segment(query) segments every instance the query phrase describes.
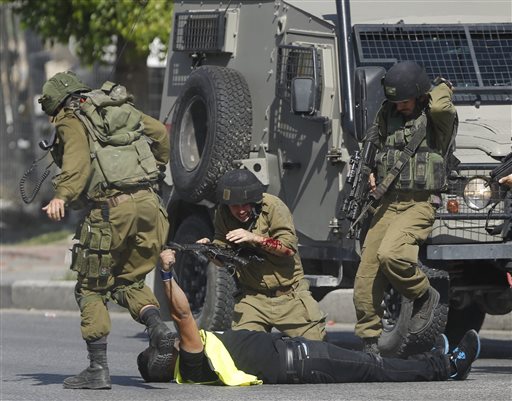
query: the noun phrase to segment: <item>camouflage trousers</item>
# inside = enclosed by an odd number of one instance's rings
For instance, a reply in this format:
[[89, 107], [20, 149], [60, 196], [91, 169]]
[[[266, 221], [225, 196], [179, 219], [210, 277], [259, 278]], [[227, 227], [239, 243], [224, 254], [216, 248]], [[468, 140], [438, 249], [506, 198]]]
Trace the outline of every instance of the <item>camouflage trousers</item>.
[[[154, 269], [158, 261], [159, 255], [167, 239], [168, 227], [167, 213], [160, 203], [158, 196], [150, 191], [144, 191], [108, 210], [108, 220], [105, 219], [101, 209], [92, 209], [77, 232], [90, 231], [94, 233], [101, 232], [101, 239], [80, 239], [85, 256], [80, 263], [75, 260], [71, 269], [78, 271], [78, 278], [75, 290], [75, 296], [81, 312], [81, 332], [84, 340], [91, 341], [109, 334], [111, 325], [107, 302], [111, 300], [128, 309], [133, 319], [138, 321], [140, 310], [147, 305], [160, 306], [151, 289], [144, 282], [146, 275]], [[101, 253], [101, 258], [109, 261], [108, 269], [103, 262], [98, 270], [91, 261], [97, 259], [96, 253]], [[90, 226], [84, 231], [84, 225]], [[98, 243], [109, 244], [97, 246]], [[94, 229], [99, 225], [101, 230]]]
[[372, 220], [371, 225], [363, 245], [361, 261], [356, 275], [353, 300], [356, 312], [357, 321], [355, 328], [356, 335], [363, 338], [379, 336], [382, 330], [381, 320], [383, 315], [382, 303], [385, 290], [389, 284], [404, 296], [410, 299], [416, 299], [424, 293], [430, 285], [427, 276], [417, 267], [419, 247], [426, 239], [430, 233], [435, 219], [435, 209], [428, 200], [428, 196], [422, 196], [403, 195], [385, 197], [382, 204], [377, 210]]
[[285, 295], [273, 296], [255, 291], [245, 290], [243, 295], [235, 306], [234, 316], [232, 326], [233, 331], [241, 329], [270, 332], [273, 327], [290, 337], [303, 337], [310, 340], [323, 340], [326, 334], [325, 329], [325, 322], [326, 316], [321, 310], [319, 305], [313, 298], [309, 290], [309, 283], [304, 278], [293, 286], [293, 290]]

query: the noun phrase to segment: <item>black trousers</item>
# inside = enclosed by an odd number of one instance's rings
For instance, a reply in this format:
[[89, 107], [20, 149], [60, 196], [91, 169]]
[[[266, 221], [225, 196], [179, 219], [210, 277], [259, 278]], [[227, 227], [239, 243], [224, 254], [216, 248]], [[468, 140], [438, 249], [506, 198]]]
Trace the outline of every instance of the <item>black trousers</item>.
[[281, 373], [279, 379], [279, 383], [295, 384], [300, 383], [338, 383], [361, 382], [388, 382], [439, 381], [449, 379], [449, 356], [438, 353], [426, 353], [417, 355], [408, 359], [386, 358], [367, 353], [345, 349], [329, 343], [318, 341], [312, 341], [300, 338], [278, 340], [276, 345], [281, 358]]

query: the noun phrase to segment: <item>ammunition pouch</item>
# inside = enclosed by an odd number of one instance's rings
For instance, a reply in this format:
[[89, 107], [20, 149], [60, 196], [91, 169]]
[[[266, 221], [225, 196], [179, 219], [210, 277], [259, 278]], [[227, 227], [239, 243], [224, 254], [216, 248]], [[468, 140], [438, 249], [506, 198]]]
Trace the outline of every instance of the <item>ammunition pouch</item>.
[[74, 239], [78, 239], [78, 243], [74, 244], [72, 250], [72, 257], [71, 270], [75, 271], [80, 275], [84, 276], [90, 279], [102, 279], [106, 280], [111, 274], [111, 269], [113, 265], [113, 259], [110, 253], [112, 242], [112, 231], [109, 221], [92, 222], [88, 216], [79, 227]]
[[[405, 191], [420, 191], [439, 192], [447, 189], [447, 159], [437, 150], [429, 146], [427, 118], [424, 113], [416, 119], [406, 122], [405, 126], [401, 126], [401, 120], [393, 116], [388, 123], [388, 128], [392, 129], [388, 134], [383, 149], [376, 157], [378, 182], [383, 182], [398, 162], [399, 173], [394, 182], [394, 188]], [[414, 147], [409, 149], [414, 142]], [[404, 151], [407, 157], [403, 157]]]
[[[435, 192], [445, 190], [447, 186], [447, 168], [445, 158], [438, 153], [420, 148], [417, 153], [408, 160], [403, 167], [395, 183], [394, 188], [404, 190], [422, 190]], [[401, 151], [396, 149], [389, 149], [378, 155], [377, 160], [378, 181], [382, 182], [401, 155]]]

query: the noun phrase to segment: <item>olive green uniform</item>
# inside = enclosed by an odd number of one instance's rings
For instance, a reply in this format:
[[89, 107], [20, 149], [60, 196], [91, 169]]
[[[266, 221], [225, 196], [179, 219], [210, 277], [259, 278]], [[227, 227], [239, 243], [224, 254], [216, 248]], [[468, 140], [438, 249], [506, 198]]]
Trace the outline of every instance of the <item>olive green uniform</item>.
[[[64, 200], [68, 206], [75, 208], [89, 207], [89, 212], [78, 228], [77, 235], [82, 252], [73, 252], [72, 269], [78, 272], [78, 277], [75, 294], [81, 313], [81, 329], [84, 340], [93, 341], [109, 334], [111, 325], [106, 303], [110, 297], [128, 310], [133, 318], [138, 320], [141, 307], [148, 305], [160, 306], [153, 293], [144, 283], [145, 276], [156, 266], [159, 254], [165, 244], [168, 228], [167, 214], [161, 205], [160, 199], [150, 187], [138, 188], [128, 191], [109, 189], [96, 199], [85, 199], [84, 195], [92, 172], [88, 134], [80, 121], [69, 108], [63, 108], [54, 119], [57, 132], [57, 140], [53, 152], [54, 157], [61, 168], [61, 173], [54, 179], [55, 197]], [[151, 149], [159, 165], [164, 165], [168, 162], [169, 148], [168, 136], [163, 124], [143, 114], [144, 134], [152, 140]]]
[[259, 255], [265, 260], [261, 263], [253, 262], [241, 269], [237, 269], [237, 275], [242, 293], [236, 304], [232, 328], [262, 331], [269, 331], [274, 327], [290, 337], [299, 336], [314, 340], [322, 340], [325, 335], [325, 316], [309, 291], [309, 285], [305, 277], [297, 247], [298, 241], [289, 208], [277, 197], [264, 192], [260, 213], [257, 218], [246, 223], [242, 223], [233, 216], [227, 206], [221, 205], [217, 211], [215, 218], [215, 243], [227, 245], [226, 235], [229, 231], [242, 228], [263, 236], [279, 240], [283, 245], [296, 253], [292, 256], [277, 256], [259, 249]]
[[[435, 208], [439, 199], [439, 191], [422, 190], [409, 182], [406, 189], [404, 184], [400, 187], [401, 175], [394, 181], [400, 183], [392, 186], [384, 196], [372, 220], [370, 228], [364, 242], [361, 260], [356, 276], [354, 291], [354, 304], [356, 309], [357, 321], [355, 328], [356, 335], [362, 338], [378, 337], [382, 330], [381, 320], [383, 313], [381, 304], [386, 286], [390, 284], [405, 297], [413, 300], [423, 295], [430, 285], [427, 277], [417, 266], [418, 253], [420, 244], [425, 241], [432, 229], [435, 218]], [[451, 101], [452, 91], [446, 84], [442, 83], [431, 90], [429, 100], [426, 143], [433, 149], [437, 149], [443, 156], [451, 142], [456, 115], [456, 111]], [[395, 110], [393, 105], [386, 102], [378, 113], [376, 120], [378, 137], [366, 138], [382, 148], [388, 137], [403, 129], [407, 121]], [[402, 118], [402, 127], [396, 127], [392, 120], [396, 120]], [[417, 118], [422, 110], [418, 110], [413, 118]]]

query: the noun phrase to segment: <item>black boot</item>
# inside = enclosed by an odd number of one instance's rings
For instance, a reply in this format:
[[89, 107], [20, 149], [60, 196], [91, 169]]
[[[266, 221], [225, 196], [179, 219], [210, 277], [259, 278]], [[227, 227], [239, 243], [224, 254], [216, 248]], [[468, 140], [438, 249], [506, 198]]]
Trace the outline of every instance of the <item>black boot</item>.
[[427, 329], [432, 322], [435, 309], [439, 303], [440, 295], [436, 289], [430, 286], [429, 289], [420, 297], [414, 300], [413, 307], [409, 329], [410, 332], [414, 334], [418, 333]]
[[150, 341], [150, 345], [158, 350], [159, 353], [164, 354], [171, 353], [173, 348], [175, 336], [168, 327], [162, 320], [160, 314], [159, 309], [151, 307], [144, 310], [144, 311], [140, 317], [141, 322], [146, 325]]
[[66, 378], [64, 381], [64, 388], [69, 389], [111, 389], [111, 381], [108, 368], [106, 351], [107, 345], [106, 343], [87, 343], [87, 348], [89, 353], [90, 365], [84, 370], [76, 376]]

